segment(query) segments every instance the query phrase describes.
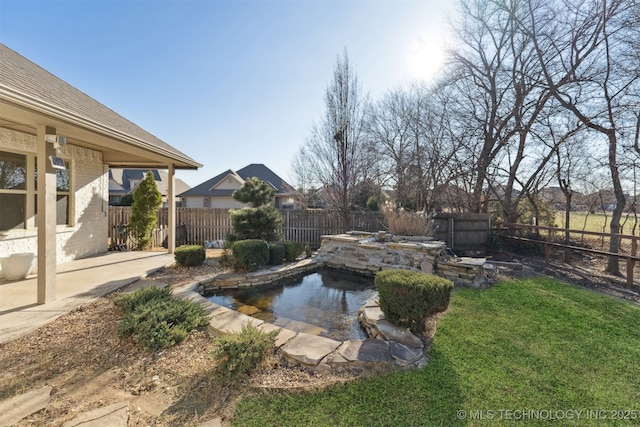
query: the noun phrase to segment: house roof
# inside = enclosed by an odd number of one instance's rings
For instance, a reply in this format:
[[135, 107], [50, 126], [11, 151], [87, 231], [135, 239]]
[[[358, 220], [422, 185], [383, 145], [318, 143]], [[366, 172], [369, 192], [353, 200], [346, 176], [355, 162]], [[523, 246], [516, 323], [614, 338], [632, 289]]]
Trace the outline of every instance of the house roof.
[[0, 42], [0, 102], [2, 114], [0, 118], [0, 126], [35, 134], [35, 125], [45, 122], [47, 126], [55, 127], [57, 135], [63, 135], [73, 144], [95, 149], [103, 152], [103, 160], [110, 165], [134, 165], [142, 167], [158, 167], [173, 164], [179, 169], [196, 169], [202, 165], [181, 152], [54, 75], [22, 56]]
[[250, 164], [237, 171], [237, 174], [245, 180], [254, 177], [256, 177], [262, 181], [269, 183], [276, 189], [278, 194], [290, 193], [295, 191], [295, 189], [267, 167], [263, 164]]
[[231, 196], [234, 190], [219, 190], [215, 188], [224, 178], [231, 174], [235, 174], [244, 180], [255, 177], [271, 185], [276, 191], [278, 196], [295, 192], [294, 188], [263, 164], [250, 164], [235, 172], [230, 169], [198, 185], [183, 193], [179, 194], [181, 196], [207, 196], [211, 197], [222, 196]]
[[[145, 177], [149, 169], [132, 169], [110, 168], [109, 171], [110, 193], [115, 194], [123, 193], [127, 194], [134, 190], [131, 186], [132, 182], [140, 183]], [[168, 193], [168, 172], [160, 170], [153, 169], [150, 170], [153, 174], [159, 192], [165, 197]], [[175, 194], [187, 191], [190, 186], [178, 178], [174, 178]], [[112, 192], [112, 183], [115, 184]]]

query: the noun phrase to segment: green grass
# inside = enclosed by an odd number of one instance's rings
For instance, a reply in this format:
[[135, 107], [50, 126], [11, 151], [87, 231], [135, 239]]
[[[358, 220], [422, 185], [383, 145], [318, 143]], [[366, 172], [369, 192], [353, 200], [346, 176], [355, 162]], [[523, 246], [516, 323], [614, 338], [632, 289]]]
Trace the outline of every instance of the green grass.
[[[570, 227], [571, 229], [588, 231], [609, 233], [610, 231], [611, 212], [605, 215], [601, 213], [571, 212], [570, 217]], [[623, 225], [622, 234], [631, 234], [634, 225], [635, 219], [631, 213], [622, 215], [621, 222]], [[556, 212], [556, 218], [555, 222], [558, 227], [564, 227], [564, 212]], [[640, 232], [639, 227], [636, 227], [636, 236]]]
[[[449, 310], [439, 324], [428, 366], [422, 370], [411, 370], [312, 392], [246, 398], [236, 407], [234, 426], [417, 426], [538, 425], [640, 425], [640, 309], [634, 305], [552, 280], [543, 278], [500, 283], [487, 290], [459, 289], [454, 293]], [[615, 410], [629, 410], [630, 420], [611, 420]], [[510, 411], [526, 411], [529, 418], [539, 416], [542, 420], [516, 420], [507, 418], [522, 417], [523, 413]], [[549, 421], [546, 409], [556, 416], [567, 415], [563, 420]], [[556, 411], [583, 410], [579, 418], [577, 413]], [[459, 420], [458, 411], [465, 411], [466, 417]]]

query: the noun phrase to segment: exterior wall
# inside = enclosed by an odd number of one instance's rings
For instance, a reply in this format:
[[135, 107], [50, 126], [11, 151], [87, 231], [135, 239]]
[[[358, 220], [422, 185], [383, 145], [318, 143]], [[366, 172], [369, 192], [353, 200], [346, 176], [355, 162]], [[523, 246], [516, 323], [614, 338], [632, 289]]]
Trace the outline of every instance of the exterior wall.
[[[71, 161], [71, 188], [73, 192], [69, 214], [71, 225], [57, 227], [57, 262], [61, 263], [107, 251], [108, 174], [102, 160], [102, 153], [69, 144], [63, 147], [59, 155]], [[0, 256], [23, 252], [37, 253], [37, 228], [27, 228], [29, 229], [4, 231], [0, 231]], [[36, 136], [16, 131], [0, 128], [0, 148], [32, 155], [36, 155]]]
[[211, 203], [210, 207], [213, 208], [236, 209], [242, 208], [248, 206], [248, 205], [242, 203], [237, 201], [231, 197], [213, 197], [210, 199]]
[[[239, 202], [235, 200], [231, 197], [209, 197], [210, 201], [210, 205], [206, 208], [216, 208], [233, 209], [242, 208], [248, 205]], [[183, 206], [187, 208], [205, 208], [204, 201], [204, 197], [184, 197], [184, 201]]]
[[287, 208], [288, 209], [292, 209], [296, 208], [296, 206], [295, 199], [289, 196], [280, 196], [276, 195], [275, 200], [275, 204], [276, 208], [281, 209]]
[[204, 206], [204, 199], [201, 197], [184, 197], [183, 199], [182, 206], [188, 208], [203, 208]]
[[218, 184], [215, 188], [217, 190], [236, 190], [241, 188], [243, 184], [242, 182], [241, 182], [235, 177], [231, 175], [228, 175], [220, 182]]

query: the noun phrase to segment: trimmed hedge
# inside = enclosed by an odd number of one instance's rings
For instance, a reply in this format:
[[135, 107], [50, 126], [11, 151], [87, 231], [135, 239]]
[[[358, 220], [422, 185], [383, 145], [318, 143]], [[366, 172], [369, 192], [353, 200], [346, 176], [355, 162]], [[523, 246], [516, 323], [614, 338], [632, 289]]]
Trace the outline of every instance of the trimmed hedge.
[[184, 245], [175, 249], [175, 252], [174, 252], [176, 263], [181, 266], [199, 266], [203, 265], [206, 255], [204, 246], [198, 245]]
[[269, 262], [269, 246], [264, 240], [249, 239], [235, 242], [232, 247], [232, 252], [235, 264], [236, 270], [242, 270], [255, 271]]
[[423, 332], [425, 322], [430, 316], [445, 310], [448, 306], [453, 285], [450, 280], [434, 275], [417, 271], [405, 270], [387, 270], [376, 273], [375, 284], [379, 294], [379, 303], [386, 319], [392, 323], [402, 325], [417, 333]]
[[280, 265], [284, 263], [285, 251], [285, 247], [281, 244], [270, 244], [269, 247], [269, 265]]
[[301, 255], [304, 251], [304, 247], [301, 243], [295, 242], [288, 241], [281, 243], [284, 247], [284, 257], [285, 261], [290, 262], [295, 261], [297, 257]]

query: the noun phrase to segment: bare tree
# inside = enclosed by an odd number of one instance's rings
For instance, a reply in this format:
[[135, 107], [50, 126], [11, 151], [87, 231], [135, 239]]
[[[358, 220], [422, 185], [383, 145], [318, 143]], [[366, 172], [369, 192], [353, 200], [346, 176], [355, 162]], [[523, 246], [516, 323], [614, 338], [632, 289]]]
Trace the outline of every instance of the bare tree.
[[539, 184], [540, 173], [544, 170], [552, 157], [552, 149], [539, 140], [537, 149], [544, 148], [544, 152], [537, 154], [537, 164], [525, 161], [531, 154], [530, 146], [534, 144], [537, 136], [535, 130], [550, 98], [547, 90], [541, 83], [538, 63], [534, 47], [529, 35], [519, 30], [519, 23], [527, 19], [526, 3], [521, 0], [472, 0], [460, 2], [464, 20], [456, 28], [461, 46], [452, 53], [451, 63], [454, 68], [454, 83], [458, 88], [459, 97], [458, 116], [465, 120], [470, 128], [467, 149], [473, 162], [473, 198], [472, 211], [487, 211], [487, 189], [498, 197], [502, 211], [499, 216], [514, 222], [519, 215], [517, 205], [532, 189], [525, 187]]
[[407, 92], [398, 89], [387, 93], [369, 109], [367, 124], [368, 137], [373, 149], [377, 152], [380, 159], [379, 166], [379, 175], [384, 176], [383, 181], [391, 185], [395, 191], [395, 201], [397, 205], [405, 207], [412, 207], [411, 197], [410, 174], [410, 167], [413, 161], [415, 153], [415, 144], [410, 133], [411, 103]]
[[[620, 229], [620, 220], [626, 204], [626, 199], [622, 184], [619, 157], [623, 142], [631, 133], [628, 126], [635, 123], [629, 120], [629, 108], [638, 102], [638, 83], [640, 76], [637, 55], [628, 55], [632, 49], [637, 48], [640, 30], [637, 25], [629, 25], [638, 6], [636, 2], [627, 0], [593, 1], [567, 0], [560, 2], [537, 2], [529, 0], [529, 19], [520, 25], [521, 30], [528, 33], [533, 41], [546, 86], [550, 93], [561, 106], [572, 112], [579, 122], [589, 130], [587, 134], [597, 144], [604, 144], [607, 148], [608, 168], [616, 202], [610, 224], [610, 233], [618, 233]], [[620, 275], [618, 258], [612, 255], [608, 261], [607, 272]], [[616, 254], [619, 249], [619, 238], [611, 237], [609, 251]]]
[[354, 190], [357, 184], [367, 180], [375, 162], [374, 153], [367, 144], [365, 129], [366, 98], [362, 94], [356, 73], [352, 69], [346, 50], [338, 57], [333, 74], [333, 78], [325, 93], [325, 112], [320, 124], [314, 127], [310, 136], [305, 145], [306, 155], [314, 181], [321, 183], [326, 197], [332, 207], [339, 212], [343, 222], [343, 227], [346, 231], [350, 225], [350, 210], [354, 197]]

